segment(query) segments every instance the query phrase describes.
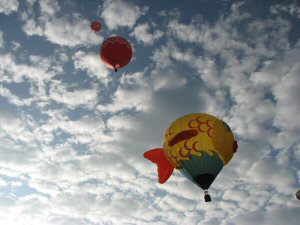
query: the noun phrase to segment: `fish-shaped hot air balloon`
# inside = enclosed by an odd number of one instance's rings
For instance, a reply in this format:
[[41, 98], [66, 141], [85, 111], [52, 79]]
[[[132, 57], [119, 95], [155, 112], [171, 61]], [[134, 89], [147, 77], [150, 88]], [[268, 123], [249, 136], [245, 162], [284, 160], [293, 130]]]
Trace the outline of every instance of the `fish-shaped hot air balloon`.
[[144, 153], [144, 157], [157, 164], [158, 170], [158, 177], [159, 183], [165, 183], [172, 174], [174, 169], [178, 169], [182, 174], [204, 190], [205, 193], [204, 198], [207, 203], [212, 200], [208, 193], [208, 189], [224, 166], [229, 162], [237, 150], [238, 146], [230, 127], [223, 121], [211, 115], [202, 113], [195, 113], [182, 116], [173, 122], [166, 131], [163, 140], [163, 148], [155, 148]]

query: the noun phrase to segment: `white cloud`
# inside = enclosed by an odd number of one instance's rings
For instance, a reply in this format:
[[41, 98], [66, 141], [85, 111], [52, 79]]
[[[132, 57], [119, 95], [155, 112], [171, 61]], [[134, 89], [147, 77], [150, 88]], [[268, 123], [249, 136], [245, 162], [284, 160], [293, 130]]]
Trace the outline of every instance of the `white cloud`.
[[[241, 54], [250, 55], [270, 57], [275, 55], [275, 51], [274, 46], [278, 49], [287, 49], [289, 45], [286, 35], [290, 28], [290, 24], [285, 20], [279, 17], [274, 20], [253, 20], [244, 24], [243, 23], [251, 18], [250, 14], [240, 11], [244, 3], [232, 4], [230, 16], [221, 16], [217, 23], [210, 25], [201, 18], [194, 20], [189, 24], [184, 24], [179, 22], [178, 19], [170, 21], [168, 26], [169, 28], [169, 36], [174, 37], [183, 42], [192, 43], [196, 46], [200, 46], [205, 50], [204, 54], [209, 56], [214, 55], [224, 55], [224, 60], [230, 60], [231, 57]], [[235, 26], [238, 24], [245, 26], [245, 32], [239, 32]], [[272, 29], [272, 33], [267, 31]], [[272, 37], [272, 42], [268, 41]]]
[[154, 86], [155, 90], [166, 89], [173, 89], [173, 88], [185, 86], [187, 82], [186, 83], [186, 78], [181, 75], [179, 75], [176, 71], [172, 69], [167, 69], [169, 70], [162, 70], [157, 74], [158, 73], [153, 73], [154, 75]]
[[223, 195], [223, 199], [231, 201], [240, 202], [244, 201], [248, 196], [249, 198], [249, 196], [248, 192], [244, 191], [234, 190], [228, 190], [226, 191], [225, 191]]
[[147, 92], [143, 89], [130, 90], [123, 88], [119, 88], [115, 93], [113, 99], [113, 103], [105, 105], [99, 105], [98, 104], [97, 109], [104, 112], [106, 111], [111, 112], [117, 112], [123, 110], [130, 109], [132, 110], [143, 111], [147, 109], [147, 102], [148, 102], [151, 95], [151, 92]]
[[246, 213], [242, 215], [236, 216], [232, 218], [227, 219], [220, 224], [225, 225], [235, 225], [239, 224], [248, 225], [260, 224], [271, 225], [279, 225], [284, 224], [288, 221], [289, 224], [294, 225], [298, 224], [300, 217], [298, 212], [300, 208], [274, 207], [267, 211], [262, 210], [258, 210], [254, 212], [250, 213]]
[[27, 147], [21, 146], [24, 148], [20, 149], [20, 146], [15, 147], [13, 146], [7, 146], [6, 148], [2, 147], [1, 146], [0, 157], [1, 155], [0, 164], [1, 168], [4, 168], [12, 171], [19, 175], [27, 173], [34, 171], [33, 166], [37, 161], [37, 155], [38, 151], [35, 149]]
[[172, 62], [172, 58], [177, 60], [186, 62], [186, 60], [189, 60], [191, 56], [190, 56], [189, 52], [182, 53], [181, 50], [176, 47], [174, 43], [168, 43], [167, 45], [155, 50], [152, 59], [155, 63], [156, 67], [151, 73], [153, 81], [153, 86], [155, 91], [162, 89], [172, 89], [186, 86], [188, 80], [180, 72], [180, 66]]
[[201, 33], [201, 29], [200, 31], [198, 26], [194, 24], [186, 25], [178, 23], [178, 21], [174, 20], [173, 20], [169, 22], [168, 27], [170, 34], [174, 35], [175, 36], [179, 39], [183, 41], [189, 42], [196, 43], [200, 41]]
[[68, 120], [70, 121], [63, 121], [59, 123], [58, 122], [58, 127], [59, 127], [63, 130], [69, 133], [76, 134], [87, 134], [92, 135], [97, 133], [103, 130], [104, 128], [104, 123], [101, 118], [93, 118], [85, 116], [85, 117], [80, 118], [79, 120], [74, 121]]
[[[3, 221], [13, 225], [20, 224], [27, 224], [25, 223], [37, 224], [46, 217], [47, 211], [49, 212], [49, 207], [47, 206], [47, 202], [45, 198], [39, 195], [28, 195], [19, 199], [14, 199], [14, 204], [12, 205], [7, 205], [10, 206], [6, 208], [6, 213], [2, 215], [1, 215], [0, 219], [1, 223]], [[20, 216], [16, 217], [14, 213], [18, 213]]]
[[277, 4], [270, 7], [270, 12], [273, 14], [277, 15], [281, 13], [287, 13], [292, 16], [294, 16], [298, 18], [300, 18], [300, 7], [296, 3], [292, 3], [288, 5], [283, 5]]
[[55, 75], [54, 71], [51, 70], [51, 63], [52, 65], [51, 59], [46, 58], [38, 56], [36, 56], [35, 61], [30, 64], [22, 63], [17, 63], [17, 59], [11, 54], [1, 54], [0, 57], [1, 61], [0, 66], [0, 71], [3, 75], [0, 77], [1, 81], [10, 82], [22, 83], [25, 79], [29, 79], [29, 81], [37, 82], [41, 82], [49, 80]]
[[101, 16], [104, 18], [105, 22], [109, 28], [110, 29], [116, 29], [119, 27], [128, 26], [126, 27], [132, 28], [135, 24], [137, 20], [138, 19], [147, 12], [148, 8], [149, 7], [140, 7], [130, 2], [126, 2], [118, 0], [117, 1], [107, 0], [106, 0], [103, 5]]
[[275, 60], [271, 61], [265, 61], [263, 64], [263, 65], [262, 69], [252, 74], [250, 78], [256, 85], [263, 85], [270, 86], [275, 84], [278, 83], [279, 80], [281, 75], [286, 73], [288, 70], [288, 66], [284, 66], [287, 64], [283, 63], [281, 66], [280, 60]]
[[8, 102], [9, 102], [17, 106], [27, 106], [31, 105], [34, 99], [32, 98], [20, 98], [17, 96], [11, 93], [10, 89], [8, 89], [0, 85], [0, 95], [8, 100]]
[[296, 141], [298, 136], [299, 123], [296, 113], [300, 110], [297, 97], [299, 95], [298, 90], [296, 87], [299, 86], [300, 80], [298, 79], [299, 69], [299, 64], [297, 60], [299, 56], [299, 42], [290, 50], [285, 52], [279, 59], [269, 60], [260, 70], [253, 74], [250, 79], [258, 86], [264, 87], [266, 92], [268, 91], [271, 96], [274, 100], [274, 115], [274, 120], [273, 125], [279, 128], [280, 132], [272, 143], [275, 148], [286, 148], [292, 145], [292, 143]]
[[[26, 143], [35, 145], [32, 143], [33, 139], [33, 134], [29, 131], [28, 130], [25, 123], [23, 123], [22, 119], [21, 119], [14, 115], [6, 111], [0, 110], [0, 129], [1, 135], [3, 132], [3, 137], [8, 137], [15, 141], [17, 143], [18, 141], [25, 142], [22, 144], [26, 144]], [[7, 148], [12, 148], [16, 149], [16, 153], [19, 154], [20, 152], [20, 144], [22, 143], [19, 143], [14, 146], [12, 145], [7, 146], [3, 145], [2, 147], [3, 147], [5, 152], [4, 155], [8, 154], [7, 156], [9, 156], [8, 152]], [[22, 161], [21, 157], [20, 159], [16, 159]], [[7, 143], [11, 143], [13, 142], [9, 142]], [[12, 159], [14, 158], [12, 155]], [[33, 153], [34, 151], [30, 152]], [[5, 143], [4, 140], [3, 143]], [[21, 152], [23, 151], [22, 149]]]
[[72, 47], [79, 45], [85, 45], [98, 44], [102, 42], [103, 38], [95, 34], [90, 31], [90, 25], [88, 21], [81, 18], [75, 15], [71, 20], [66, 18], [60, 18], [58, 19], [54, 18], [51, 20], [45, 22], [45, 29], [43, 33], [47, 39], [53, 43], [60, 45]]
[[58, 2], [56, 1], [47, 0], [43, 0], [39, 2], [40, 10], [45, 14], [42, 16], [48, 16], [46, 17], [50, 16], [49, 17], [54, 15], [60, 11], [61, 9], [61, 7], [60, 7]]
[[[207, 85], [209, 85], [216, 89], [220, 87], [221, 85], [220, 72], [217, 65], [214, 60], [210, 59], [205, 59], [199, 66], [203, 67], [203, 70], [198, 72], [202, 73], [201, 74], [201, 77]], [[200, 65], [203, 64], [203, 66]]]
[[0, 13], [5, 13], [3, 14], [8, 15], [18, 10], [19, 4], [20, 3], [16, 0], [2, 0], [0, 3]]
[[131, 109], [132, 110], [143, 111], [147, 110], [147, 106], [149, 101], [151, 97], [151, 91], [148, 85], [148, 81], [143, 73], [135, 73], [133, 74], [125, 74], [126, 78], [121, 80], [121, 84], [115, 92], [112, 98], [112, 103], [104, 105], [101, 104], [97, 106], [97, 109], [104, 112], [117, 112], [123, 110]]
[[3, 48], [5, 43], [3, 37], [3, 33], [4, 32], [0, 31], [0, 48]]
[[162, 37], [164, 33], [162, 31], [158, 30], [153, 30], [151, 33], [149, 23], [142, 23], [144, 24], [139, 24], [136, 26], [135, 27], [132, 33], [132, 35], [134, 35], [137, 40], [147, 45], [151, 45], [157, 40]]
[[8, 185], [6, 181], [0, 177], [0, 188], [4, 187]]
[[93, 45], [101, 43], [103, 39], [102, 37], [90, 31], [90, 22], [82, 17], [78, 14], [74, 13], [75, 14], [61, 16], [59, 13], [62, 10], [57, 1], [41, 0], [43, 1], [38, 1], [40, 11], [40, 15], [39, 17], [34, 9], [34, 3], [28, 3], [27, 7], [27, 11], [24, 11], [22, 15], [22, 20], [24, 23], [23, 30], [26, 35], [30, 36], [34, 35], [43, 36], [49, 41], [55, 44], [72, 47], [79, 46], [89, 45]]
[[[218, 224], [228, 225], [243, 224], [285, 224], [287, 216], [293, 225], [298, 224], [298, 204], [294, 195], [300, 176], [298, 171], [299, 139], [297, 113], [300, 109], [297, 101], [299, 81], [299, 45], [288, 46], [288, 36], [291, 26], [279, 13], [269, 19], [252, 18], [245, 10], [242, 3], [233, 5], [230, 12], [209, 23], [199, 16], [192, 17], [189, 24], [178, 8], [165, 14], [170, 15], [175, 11], [175, 18], [159, 17], [160, 23], [147, 21], [144, 16], [149, 8], [122, 1], [105, 1], [102, 8], [102, 16], [110, 29], [126, 28], [133, 29], [130, 33], [143, 43], [153, 44], [155, 39], [151, 31], [164, 29], [164, 24], [170, 24], [165, 39], [157, 40], [159, 47], [147, 48], [141, 60], [148, 65], [144, 70], [112, 76], [100, 61], [98, 52], [91, 53], [90, 45], [103, 40], [95, 34], [89, 37], [82, 33], [90, 29], [88, 20], [76, 13], [65, 14], [62, 5], [67, 3], [69, 11], [81, 8], [72, 2], [46, 1], [27, 1], [20, 14], [29, 39], [35, 34], [49, 40], [45, 46], [51, 48], [55, 54], [51, 57], [26, 54], [22, 39], [18, 40], [19, 46], [11, 53], [0, 53], [0, 100], [9, 111], [0, 111], [0, 186], [11, 189], [10, 193], [0, 194], [0, 209], [6, 213], [0, 215], [0, 221], [4, 224], [63, 224], [91, 225], [98, 224]], [[203, 191], [176, 171], [164, 185], [157, 184], [157, 167], [143, 158], [143, 152], [151, 148], [161, 147], [163, 135], [169, 124], [181, 115], [195, 112], [207, 112], [222, 118], [231, 126], [239, 143], [238, 152], [229, 164], [225, 166], [209, 190], [213, 201], [204, 204]], [[30, 98], [20, 97], [11, 85], [27, 85]], [[77, 47], [60, 49], [61, 46]], [[136, 46], [142, 50], [145, 45]], [[74, 81], [79, 74], [81, 79]]]
[[107, 125], [109, 129], [118, 130], [135, 129], [136, 125], [135, 126], [136, 122], [133, 116], [123, 114], [119, 115], [116, 115], [109, 118], [107, 122]]
[[49, 96], [50, 98], [58, 103], [63, 103], [66, 107], [73, 108], [79, 106], [84, 106], [90, 108], [92, 108], [97, 102], [97, 92], [98, 92], [96, 88], [88, 89], [75, 89], [71, 91], [67, 90], [70, 88], [64, 84], [58, 81], [57, 82], [53, 82], [50, 86], [50, 92]]
[[[53, 57], [49, 58], [36, 55], [27, 55], [28, 62], [22, 64], [19, 59], [15, 58], [12, 54], [7, 53], [0, 55], [1, 62], [0, 63], [0, 72], [2, 75], [0, 79], [3, 83], [0, 87], [1, 96], [7, 99], [7, 101], [17, 106], [28, 106], [36, 103], [42, 107], [49, 104], [49, 97], [47, 93], [48, 85], [50, 83], [54, 83], [49, 87], [54, 88], [57, 88], [62, 91], [66, 91], [66, 88], [59, 88], [56, 81], [51, 79], [56, 75], [63, 71], [62, 66], [59, 61], [55, 60], [61, 56], [58, 54]], [[4, 84], [12, 85], [20, 85], [21, 93], [23, 93], [24, 97], [18, 95], [10, 90], [13, 90], [6, 87]], [[58, 99], [59, 102], [64, 102], [68, 103], [68, 98], [77, 96], [82, 98], [73, 100], [80, 102], [75, 104], [83, 104], [82, 97], [70, 92], [64, 99]], [[93, 96], [97, 94], [94, 90], [90, 92], [85, 92], [86, 96], [84, 96], [87, 103], [91, 103]], [[60, 94], [56, 92], [56, 95], [52, 96], [54, 99]]]
[[38, 36], [42, 36], [43, 34], [43, 30], [42, 26], [39, 25], [36, 20], [35, 20], [31, 18], [26, 18], [24, 19], [25, 23], [23, 27], [23, 31], [29, 36], [38, 35]]
[[16, 50], [20, 49], [21, 45], [19, 42], [13, 41], [12, 42], [12, 50], [14, 51], [18, 51]]
[[296, 181], [293, 175], [293, 171], [292, 170], [280, 165], [275, 161], [271, 159], [263, 159], [253, 164], [253, 166], [248, 170], [247, 174], [253, 182], [261, 184], [267, 184], [271, 185], [276, 189], [282, 193], [288, 194], [290, 192], [294, 190], [290, 187], [294, 185]]
[[98, 80], [100, 82], [107, 86], [108, 82], [111, 80], [109, 71], [107, 67], [106, 68], [100, 58], [99, 54], [93, 53], [85, 53], [81, 51], [77, 51], [73, 56], [74, 66], [76, 69], [80, 69], [86, 71], [88, 75], [92, 77], [96, 77]]
[[164, 69], [171, 65], [170, 54], [169, 48], [170, 44], [168, 46], [164, 46], [159, 49], [155, 49], [153, 53], [152, 59], [155, 63], [156, 67]]
[[300, 120], [298, 118], [298, 113], [300, 109], [298, 98], [300, 95], [299, 87], [300, 83], [299, 72], [300, 74], [300, 64], [298, 63], [293, 65], [287, 73], [283, 75], [279, 81], [274, 87], [274, 96], [277, 102], [277, 107], [275, 120], [275, 124], [284, 129], [293, 130], [299, 129]]

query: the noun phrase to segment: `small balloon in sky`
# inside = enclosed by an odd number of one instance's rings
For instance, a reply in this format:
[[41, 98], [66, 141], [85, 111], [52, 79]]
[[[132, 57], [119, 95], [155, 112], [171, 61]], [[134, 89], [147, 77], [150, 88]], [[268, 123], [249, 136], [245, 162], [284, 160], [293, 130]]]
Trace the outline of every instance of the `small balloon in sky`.
[[100, 22], [98, 21], [93, 21], [91, 24], [91, 29], [95, 32], [99, 32], [101, 30], [102, 26]]
[[198, 186], [204, 190], [204, 198], [206, 202], [211, 201], [211, 198], [207, 191], [224, 166], [231, 160], [238, 147], [237, 143], [229, 126], [223, 121], [211, 115], [202, 113], [183, 115], [173, 122], [166, 131], [163, 140], [163, 148], [155, 148], [144, 153], [144, 157], [157, 164], [158, 170], [158, 180], [161, 184], [167, 181], [175, 169], [179, 170], [182, 174]]
[[300, 199], [300, 191], [299, 189], [296, 193], [296, 197], [299, 201]]
[[102, 61], [107, 67], [115, 70], [116, 73], [118, 69], [119, 69], [126, 66], [130, 61], [132, 57], [133, 53], [131, 44], [124, 38], [119, 36], [114, 36], [106, 39], [103, 43], [100, 50], [100, 57]]

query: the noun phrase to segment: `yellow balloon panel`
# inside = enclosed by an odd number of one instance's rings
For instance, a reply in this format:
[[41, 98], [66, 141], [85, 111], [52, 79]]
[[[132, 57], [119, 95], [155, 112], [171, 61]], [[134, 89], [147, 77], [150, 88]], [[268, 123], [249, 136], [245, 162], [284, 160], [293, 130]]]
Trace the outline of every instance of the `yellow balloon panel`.
[[174, 121], [166, 131], [163, 141], [163, 147], [165, 154], [174, 167], [179, 168], [181, 160], [188, 160], [191, 154], [201, 157], [203, 152], [207, 152], [211, 157], [215, 151], [217, 153], [225, 165], [232, 157], [234, 153], [232, 147], [235, 140], [231, 131], [227, 124], [212, 115], [206, 114], [198, 113], [196, 114], [191, 114], [181, 117]]
[[223, 159], [225, 164], [227, 164], [231, 159], [233, 157], [234, 151], [233, 146], [234, 148], [234, 136], [231, 130], [228, 125], [224, 122], [220, 120], [216, 120], [214, 126], [214, 132], [212, 136], [212, 140], [214, 144], [214, 146], [217, 152], [221, 155]]

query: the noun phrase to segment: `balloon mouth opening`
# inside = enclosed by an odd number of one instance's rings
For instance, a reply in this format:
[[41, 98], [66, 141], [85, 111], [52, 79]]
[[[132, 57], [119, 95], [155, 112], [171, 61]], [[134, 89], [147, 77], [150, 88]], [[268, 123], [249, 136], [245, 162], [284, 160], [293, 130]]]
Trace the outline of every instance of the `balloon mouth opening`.
[[120, 64], [115, 64], [113, 67], [115, 72], [118, 72], [116, 71], [120, 68]]
[[94, 30], [92, 31], [97, 32], [101, 30], [101, 27], [99, 26], [95, 26], [91, 28]]

